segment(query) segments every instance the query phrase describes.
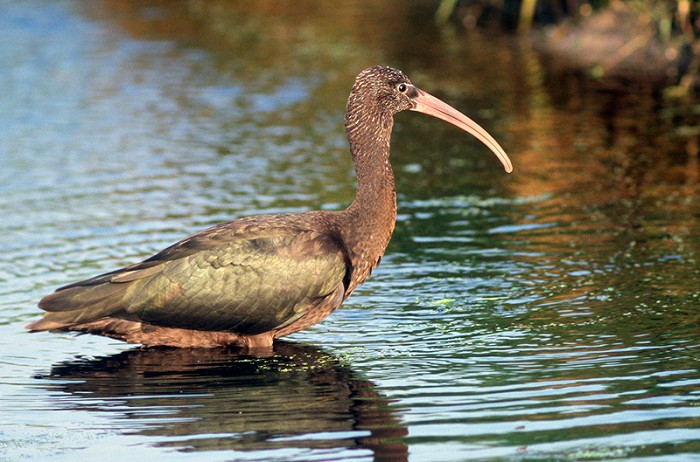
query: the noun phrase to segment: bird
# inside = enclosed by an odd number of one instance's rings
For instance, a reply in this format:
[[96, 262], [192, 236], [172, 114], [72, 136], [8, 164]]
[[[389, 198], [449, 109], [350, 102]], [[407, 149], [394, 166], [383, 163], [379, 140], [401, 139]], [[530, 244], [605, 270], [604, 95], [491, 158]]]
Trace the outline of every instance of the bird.
[[323, 320], [342, 304], [379, 264], [395, 227], [397, 204], [393, 171], [390, 161], [390, 142], [395, 114], [407, 110], [421, 112], [452, 124], [476, 137], [494, 153], [509, 174], [513, 169], [511, 160], [495, 139], [478, 124], [446, 103], [415, 86], [402, 71], [387, 66], [374, 66], [363, 70], [356, 77], [348, 99], [344, 125], [357, 180], [356, 194], [350, 205], [343, 210], [272, 214], [244, 217], [216, 225], [177, 242], [144, 261], [61, 287], [40, 300], [39, 307], [45, 311], [43, 317], [27, 326], [30, 331], [71, 331], [95, 334], [149, 347], [271, 349], [276, 339], [305, 329]]

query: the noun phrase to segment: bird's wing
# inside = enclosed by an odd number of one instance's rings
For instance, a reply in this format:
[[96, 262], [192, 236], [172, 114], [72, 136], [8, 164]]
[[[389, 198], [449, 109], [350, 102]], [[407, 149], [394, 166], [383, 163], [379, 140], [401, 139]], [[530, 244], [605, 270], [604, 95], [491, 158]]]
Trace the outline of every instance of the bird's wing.
[[41, 301], [39, 306], [48, 312], [43, 319], [31, 326], [34, 330], [53, 329], [89, 322], [108, 316], [116, 316], [163, 326], [204, 330], [226, 330], [244, 334], [255, 334], [284, 326], [297, 319], [344, 283], [347, 270], [346, 258], [340, 245], [325, 233], [284, 228], [240, 233], [216, 228], [212, 231], [200, 233], [168, 248], [144, 262], [61, 288]]

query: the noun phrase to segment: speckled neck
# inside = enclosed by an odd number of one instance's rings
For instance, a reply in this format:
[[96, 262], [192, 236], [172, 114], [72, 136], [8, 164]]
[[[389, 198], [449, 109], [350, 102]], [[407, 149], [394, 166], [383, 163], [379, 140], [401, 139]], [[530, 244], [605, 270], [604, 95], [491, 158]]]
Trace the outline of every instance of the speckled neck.
[[387, 246], [394, 228], [396, 216], [396, 197], [393, 172], [390, 162], [390, 141], [393, 124], [393, 113], [388, 112], [362, 93], [356, 84], [349, 98], [345, 125], [358, 183], [358, 188], [354, 201], [343, 213], [343, 217], [346, 222], [343, 228], [343, 237], [348, 248], [353, 265], [353, 285], [361, 283], [377, 265]]

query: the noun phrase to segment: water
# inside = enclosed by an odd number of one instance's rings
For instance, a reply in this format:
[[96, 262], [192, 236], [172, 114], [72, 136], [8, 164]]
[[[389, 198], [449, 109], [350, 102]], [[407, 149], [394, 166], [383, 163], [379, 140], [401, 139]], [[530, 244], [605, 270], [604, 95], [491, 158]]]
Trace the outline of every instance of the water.
[[[700, 268], [698, 104], [666, 100], [642, 85], [596, 82], [561, 68], [517, 39], [434, 28], [427, 19], [427, 5], [386, 0], [369, 6], [317, 2], [302, 10], [283, 3], [1, 2], [0, 27], [0, 208], [4, 216], [0, 226], [0, 460], [9, 460], [192, 460], [700, 460]], [[37, 300], [61, 285], [139, 260], [206, 226], [246, 214], [342, 207], [350, 203], [355, 186], [342, 128], [343, 105], [356, 71], [379, 62], [403, 68], [417, 84], [478, 119], [504, 145], [514, 161], [515, 173], [506, 176], [493, 156], [466, 135], [438, 121], [414, 113], [398, 115], [392, 149], [400, 201], [397, 229], [381, 266], [347, 303], [323, 323], [288, 338], [271, 358], [237, 357], [226, 351], [142, 350], [100, 337], [25, 333], [23, 326], [38, 317]]]

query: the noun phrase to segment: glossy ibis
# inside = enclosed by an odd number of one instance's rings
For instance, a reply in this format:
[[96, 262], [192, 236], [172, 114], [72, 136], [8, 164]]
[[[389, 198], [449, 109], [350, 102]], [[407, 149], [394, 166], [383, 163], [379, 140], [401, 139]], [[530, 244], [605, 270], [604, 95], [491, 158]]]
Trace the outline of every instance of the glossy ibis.
[[327, 317], [367, 278], [380, 261], [394, 228], [396, 215], [396, 198], [393, 173], [389, 158], [394, 114], [406, 110], [418, 111], [446, 121], [472, 134], [494, 152], [509, 173], [512, 169], [511, 161], [499, 144], [480, 126], [445, 103], [414, 86], [402, 72], [388, 67], [375, 66], [364, 70], [357, 76], [348, 100], [345, 127], [358, 182], [356, 197], [347, 209], [340, 211], [319, 211], [246, 217], [212, 227], [176, 243], [143, 262], [62, 287], [40, 301], [39, 306], [48, 313], [27, 327], [34, 331], [77, 331], [93, 333], [147, 346], [212, 347], [229, 345], [247, 348], [270, 348], [274, 339], [309, 327]]

